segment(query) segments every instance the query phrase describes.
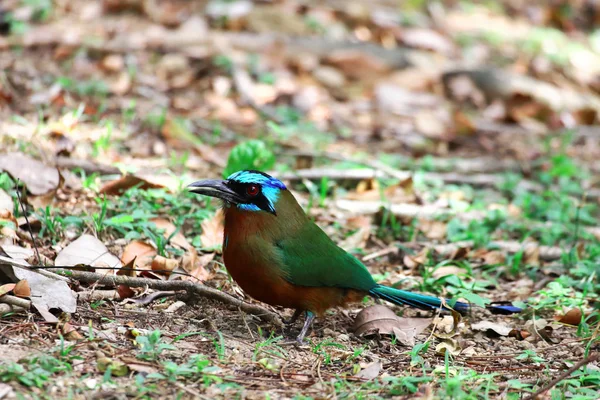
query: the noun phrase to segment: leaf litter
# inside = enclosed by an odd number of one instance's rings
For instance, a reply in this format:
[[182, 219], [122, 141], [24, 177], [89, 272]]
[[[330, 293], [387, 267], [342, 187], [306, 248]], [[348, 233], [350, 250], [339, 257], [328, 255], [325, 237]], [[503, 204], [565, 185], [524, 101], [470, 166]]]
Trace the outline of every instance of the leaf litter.
[[[60, 266], [95, 265], [99, 272], [119, 276], [199, 280], [252, 302], [226, 275], [221, 263], [223, 215], [197, 212], [206, 204], [166, 201], [167, 196], [180, 196], [183, 178], [221, 176], [224, 169], [255, 168], [282, 172], [281, 166], [322, 170], [314, 185], [325, 192], [322, 209], [295, 178], [286, 182], [315, 219], [347, 249], [372, 255], [366, 266], [385, 283], [445, 295], [448, 290], [468, 290], [494, 300], [539, 300], [557, 274], [556, 260], [567, 261], [572, 272], [593, 256], [590, 239], [580, 239], [571, 256], [563, 257], [573, 242], [554, 238], [557, 207], [549, 207], [546, 215], [535, 215], [544, 203], [527, 204], [537, 191], [555, 190], [568, 166], [558, 164], [563, 156], [546, 158], [547, 150], [565, 148], [566, 155], [593, 168], [600, 149], [592, 133], [598, 121], [597, 55], [589, 44], [545, 26], [543, 46], [535, 42], [543, 23], [573, 30], [568, 14], [578, 16], [578, 29], [585, 29], [587, 17], [574, 5], [570, 13], [558, 13], [552, 5], [529, 4], [528, 12], [514, 5], [509, 18], [474, 4], [470, 11], [443, 3], [417, 12], [418, 28], [377, 2], [359, 6], [270, 4], [210, 2], [205, 11], [179, 1], [56, 4], [43, 25], [34, 20], [38, 14], [13, 2], [5, 6], [20, 23], [29, 25], [21, 35], [0, 36], [6, 80], [0, 82], [0, 130], [6, 151], [0, 158], [2, 170], [21, 180], [27, 190], [27, 209], [42, 259]], [[174, 343], [206, 355], [219, 379], [234, 379], [250, 396], [272, 390], [273, 397], [305, 393], [313, 396], [340, 395], [322, 383], [344, 377], [381, 383], [389, 377], [402, 379], [416, 370], [442, 374], [445, 354], [453, 356], [447, 372], [455, 376], [464, 365], [479, 372], [498, 372], [489, 386], [492, 394], [517, 392], [511, 381], [525, 386], [535, 367], [530, 351], [547, 360], [548, 381], [564, 369], [564, 361], [584, 354], [575, 326], [593, 325], [594, 290], [581, 300], [576, 289], [559, 301], [574, 300], [566, 306], [548, 302], [536, 316], [492, 317], [477, 309], [460, 321], [454, 315], [435, 319], [416, 311], [395, 308], [360, 325], [376, 335], [347, 336], [349, 312], [336, 312], [318, 320], [310, 337], [315, 351], [269, 352], [279, 344], [256, 347], [270, 327], [205, 299], [169, 298], [159, 303], [160, 293], [118, 286], [119, 299], [101, 297], [104, 285], [75, 283], [70, 288], [62, 281], [63, 305], [72, 321], [58, 321], [47, 301], [39, 314], [56, 322], [52, 325], [26, 325], [50, 343], [60, 332], [68, 341], [96, 335], [128, 346], [133, 329], [147, 336], [157, 326], [167, 338], [199, 331], [208, 337], [189, 336]], [[142, 197], [129, 198], [134, 187], [165, 192], [148, 216], [170, 242], [158, 256], [161, 241], [141, 231], [120, 231], [99, 219], [98, 194], [105, 194], [113, 215], [128, 199], [139, 208], [146, 206]], [[0, 178], [0, 237], [10, 262], [37, 263], [20, 208], [15, 208], [16, 191]], [[122, 373], [164, 373], [161, 362], [135, 363], [120, 354], [135, 354], [135, 347], [123, 347], [119, 356], [104, 346], [99, 354], [78, 347], [76, 351], [111, 372], [121, 391], [130, 383]], [[43, 282], [1, 275], [0, 285], [35, 302], [40, 292], [51, 290]], [[22, 330], [20, 316], [0, 319], [0, 331], [36, 346]], [[389, 168], [357, 175], [359, 154], [374, 158], [383, 155]], [[416, 385], [403, 379], [394, 390], [413, 384], [415, 391], [440, 394], [440, 381]], [[530, 244], [505, 228], [517, 220], [532, 229]], [[542, 185], [512, 188], [506, 175], [520, 173]], [[186, 382], [186, 389], [212, 395], [217, 383]], [[582, 208], [582, 231], [594, 233], [594, 214], [587, 215], [587, 205]], [[153, 377], [165, 398], [183, 390]], [[157, 357], [183, 365], [185, 356], [175, 349]], [[572, 128], [574, 141], [565, 145], [553, 131]], [[86, 386], [98, 388], [102, 372], [90, 369]], [[328, 161], [315, 150], [347, 155]], [[89, 297], [72, 308], [74, 290]], [[289, 150], [315, 151], [313, 156], [289, 156]], [[598, 182], [587, 180], [584, 185], [592, 197]], [[377, 386], [373, 393], [390, 396], [389, 386]], [[489, 220], [488, 210], [509, 218]], [[494, 45], [494, 34], [503, 37], [503, 46]], [[138, 294], [140, 302], [119, 302]], [[11, 49], [22, 49], [16, 63]], [[470, 68], [455, 68], [468, 58]], [[506, 62], [499, 68], [492, 68], [498, 58]], [[541, 14], [541, 23], [527, 18]], [[488, 176], [471, 177], [483, 170]]]

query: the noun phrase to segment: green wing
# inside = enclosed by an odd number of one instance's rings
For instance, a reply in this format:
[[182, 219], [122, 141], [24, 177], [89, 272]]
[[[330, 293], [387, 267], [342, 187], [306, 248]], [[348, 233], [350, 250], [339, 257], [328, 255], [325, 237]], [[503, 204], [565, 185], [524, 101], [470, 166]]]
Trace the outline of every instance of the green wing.
[[277, 243], [278, 252], [286, 273], [286, 278], [289, 282], [299, 286], [320, 287], [336, 287], [368, 291], [377, 285], [364, 265], [353, 256], [338, 246], [314, 223], [308, 221], [298, 233], [290, 238], [282, 240]]

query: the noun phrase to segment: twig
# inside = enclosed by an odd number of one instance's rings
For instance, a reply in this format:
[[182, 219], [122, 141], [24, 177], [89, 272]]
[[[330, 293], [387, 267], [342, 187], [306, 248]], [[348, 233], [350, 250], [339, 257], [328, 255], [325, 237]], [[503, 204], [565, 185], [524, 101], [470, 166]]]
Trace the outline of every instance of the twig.
[[29, 309], [31, 306], [31, 301], [29, 300], [6, 294], [2, 296], [0, 296], [0, 303], [3, 303], [26, 309]]
[[531, 395], [522, 400], [535, 400], [541, 395], [549, 390], [568, 377], [574, 372], [580, 368], [586, 365], [599, 359], [600, 357], [600, 353], [593, 353], [578, 362], [566, 371]]
[[[32, 231], [27, 214], [22, 201], [20, 191], [17, 189], [16, 191], [19, 203], [28, 228], [31, 239], [32, 242], [35, 250], [38, 262], [40, 265], [42, 264], [41, 259]], [[17, 184], [19, 184], [21, 179], [17, 179]]]
[[[0, 256], [0, 265], [9, 265], [13, 267], [28, 270], [39, 274], [52, 279], [56, 280], [60, 280], [68, 283], [71, 281], [67, 278], [50, 272], [39, 268], [40, 267], [33, 267], [23, 261], [18, 260], [9, 258], [8, 257]], [[44, 269], [49, 267], [43, 266]]]
[[7, 313], [12, 312], [21, 312], [26, 310], [23, 308], [4, 303], [0, 303], [0, 316]]
[[132, 287], [146, 287], [161, 290], [185, 290], [189, 293], [212, 299], [228, 305], [236, 307], [249, 314], [256, 315], [264, 321], [274, 324], [278, 326], [283, 326], [282, 322], [278, 315], [260, 306], [252, 304], [246, 303], [232, 296], [220, 291], [207, 286], [194, 283], [190, 281], [172, 280], [174, 281], [165, 281], [152, 279], [112, 275], [105, 275], [89, 272], [70, 270], [59, 270], [55, 272], [82, 282], [92, 283], [96, 282], [105, 285], [116, 286], [120, 284]]

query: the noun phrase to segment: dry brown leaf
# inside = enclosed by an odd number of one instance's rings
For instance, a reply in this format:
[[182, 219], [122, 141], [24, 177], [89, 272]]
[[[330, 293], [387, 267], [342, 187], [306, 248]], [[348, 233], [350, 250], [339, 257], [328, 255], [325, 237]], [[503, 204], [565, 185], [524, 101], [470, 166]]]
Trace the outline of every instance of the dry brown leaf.
[[202, 231], [200, 238], [203, 248], [212, 250], [213, 249], [218, 249], [222, 246], [223, 242], [224, 220], [224, 214], [222, 209], [218, 209], [215, 213], [212, 218], [208, 218], [202, 221], [201, 225]]
[[407, 254], [403, 257], [403, 261], [404, 265], [411, 269], [417, 268], [418, 266], [423, 265], [427, 262], [428, 258], [428, 250], [424, 247], [418, 254], [412, 255]]
[[30, 297], [31, 295], [31, 290], [27, 281], [28, 280], [20, 280], [16, 285], [14, 289], [13, 288], [13, 293], [18, 297]]
[[66, 340], [72, 341], [79, 340], [83, 339], [83, 336], [68, 322], [61, 326], [61, 332]]
[[215, 253], [209, 253], [198, 256], [194, 248], [193, 250], [185, 254], [182, 259], [181, 264], [182, 268], [190, 275], [184, 275], [180, 277], [183, 280], [202, 281], [203, 282], [210, 278], [210, 274], [206, 267], [215, 257]]
[[119, 195], [131, 188], [139, 185], [139, 188], [145, 190], [150, 189], [163, 188], [166, 186], [150, 182], [140, 177], [132, 175], [126, 175], [116, 180], [106, 183], [99, 191], [100, 194]]
[[[153, 258], [156, 256], [157, 252], [154, 247], [142, 241], [135, 240], [126, 245], [121, 258], [122, 263], [130, 268], [134, 268], [136, 270], [150, 270]], [[126, 271], [122, 270], [117, 273], [119, 275], [123, 274], [131, 276], [135, 276], [135, 271]]]
[[135, 296], [135, 292], [131, 287], [124, 285], [118, 285], [117, 287], [117, 291], [121, 299], [131, 298]]
[[156, 272], [160, 272], [168, 276], [170, 273], [178, 267], [179, 263], [177, 260], [171, 259], [158, 255], [152, 260], [151, 269]]
[[400, 318], [390, 309], [382, 305], [375, 305], [363, 309], [356, 317], [353, 327], [354, 332], [357, 336], [384, 335], [395, 335], [399, 342], [408, 346], [414, 345], [414, 338], [432, 323], [432, 318]]
[[454, 275], [458, 276], [461, 275], [467, 274], [469, 272], [465, 269], [455, 265], [446, 265], [435, 269], [432, 274], [432, 278], [433, 277], [437, 279], [445, 276]]
[[574, 308], [570, 310], [565, 314], [559, 318], [558, 317], [558, 322], [561, 323], [574, 326], [578, 326], [581, 322], [582, 318], [582, 313], [580, 308]]
[[390, 66], [381, 60], [377, 58], [359, 50], [349, 49], [344, 49], [340, 48], [334, 50], [327, 55], [325, 61], [343, 72], [349, 79], [367, 79], [370, 77], [384, 74], [390, 70]]
[[48, 166], [39, 161], [21, 153], [13, 152], [14, 153], [0, 154], [0, 169], [10, 174], [13, 178], [21, 180], [25, 185], [30, 193], [35, 196], [43, 195], [57, 189], [60, 183], [60, 176], [58, 170], [54, 167]]
[[177, 229], [171, 222], [165, 219], [161, 218], [155, 218], [151, 220], [159, 229], [164, 230], [163, 235], [167, 240], [168, 238], [170, 242], [186, 250], [190, 250], [192, 247], [191, 245], [180, 231], [173, 235], [173, 234]]

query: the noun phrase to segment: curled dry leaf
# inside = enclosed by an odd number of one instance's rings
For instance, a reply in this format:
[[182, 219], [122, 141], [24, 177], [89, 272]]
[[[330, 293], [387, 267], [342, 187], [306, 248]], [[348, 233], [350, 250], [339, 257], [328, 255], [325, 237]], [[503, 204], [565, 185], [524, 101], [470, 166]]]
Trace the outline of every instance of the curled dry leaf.
[[[122, 263], [127, 266], [136, 270], [150, 270], [153, 258], [158, 254], [155, 248], [149, 244], [138, 240], [135, 240], [126, 245], [121, 258]], [[123, 270], [116, 273], [119, 275], [123, 274], [127, 275], [134, 274], [130, 276], [135, 276], [135, 271], [123, 271]]]
[[20, 280], [16, 285], [13, 291], [16, 297], [30, 297], [31, 295], [31, 290], [27, 281], [28, 280]]
[[444, 355], [448, 353], [453, 356], [456, 356], [460, 354], [462, 349], [457, 341], [453, 339], [447, 338], [442, 341], [436, 345], [435, 350], [437, 354]]
[[558, 319], [558, 322], [561, 323], [574, 326], [578, 326], [581, 322], [582, 318], [582, 313], [580, 308], [574, 308], [570, 310], [564, 315]]
[[203, 248], [208, 249], [219, 249], [223, 242], [224, 219], [224, 215], [222, 209], [218, 209], [212, 218], [208, 218], [201, 222], [202, 232], [200, 238]]
[[432, 318], [400, 318], [390, 309], [382, 305], [376, 305], [363, 309], [357, 316], [354, 323], [353, 330], [357, 336], [384, 335], [394, 335], [400, 343], [409, 346], [414, 345], [415, 337], [419, 334], [431, 324]]
[[168, 276], [174, 270], [178, 267], [179, 263], [177, 260], [171, 259], [158, 255], [153, 259], [151, 266], [152, 270], [156, 272], [161, 272]]

